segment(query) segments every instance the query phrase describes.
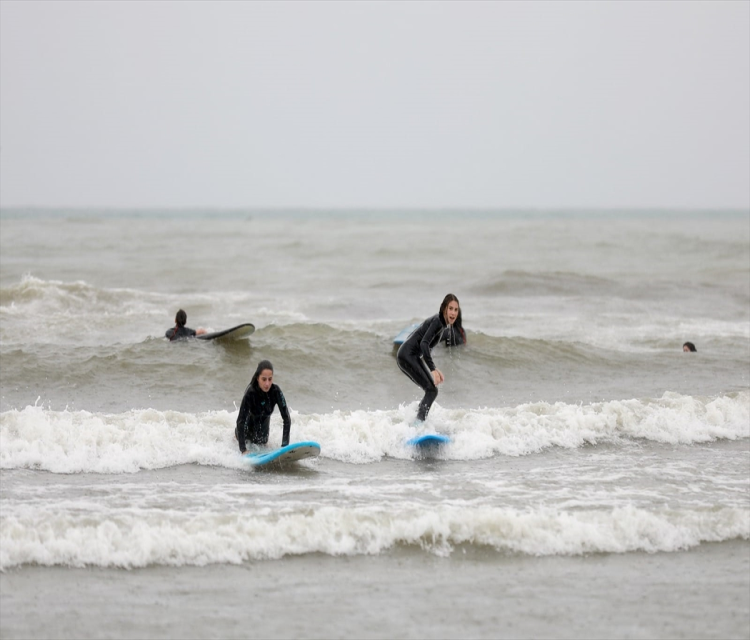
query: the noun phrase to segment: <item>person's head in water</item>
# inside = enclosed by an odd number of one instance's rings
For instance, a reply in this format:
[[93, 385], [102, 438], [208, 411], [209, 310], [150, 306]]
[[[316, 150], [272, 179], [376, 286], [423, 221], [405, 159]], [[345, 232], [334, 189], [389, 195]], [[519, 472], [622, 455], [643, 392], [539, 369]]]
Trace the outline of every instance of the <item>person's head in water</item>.
[[693, 343], [688, 341], [683, 344], [683, 352], [696, 352], [697, 350], [694, 344]]
[[185, 326], [187, 320], [187, 316], [185, 310], [179, 309], [175, 317], [175, 322], [177, 326], [181, 327]]
[[457, 297], [453, 294], [449, 293], [445, 297], [440, 307], [439, 315], [445, 320], [447, 324], [461, 327], [461, 313], [460, 304]]
[[269, 391], [273, 381], [273, 366], [271, 362], [267, 360], [261, 360], [258, 365], [255, 373], [251, 381], [251, 386], [259, 389], [266, 393]]

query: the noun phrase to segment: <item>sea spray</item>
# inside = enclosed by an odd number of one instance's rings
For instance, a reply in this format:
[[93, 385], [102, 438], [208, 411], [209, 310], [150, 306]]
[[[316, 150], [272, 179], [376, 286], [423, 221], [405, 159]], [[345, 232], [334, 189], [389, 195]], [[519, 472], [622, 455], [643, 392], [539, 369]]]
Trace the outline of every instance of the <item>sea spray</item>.
[[[554, 447], [573, 449], [588, 445], [644, 440], [657, 443], [690, 444], [750, 438], [750, 392], [740, 392], [712, 398], [698, 398], [669, 392], [656, 399], [635, 399], [583, 404], [537, 402], [504, 408], [468, 409], [446, 409], [437, 405], [431, 414], [429, 424], [417, 429], [411, 426], [415, 405], [403, 405], [395, 410], [360, 410], [305, 414], [293, 410], [293, 441], [311, 440], [322, 444], [321, 457], [356, 464], [373, 463], [388, 457], [404, 459], [412, 456], [404, 441], [429, 429], [449, 435], [454, 443], [442, 454], [448, 460], [474, 460], [496, 456], [528, 456]], [[193, 413], [147, 409], [114, 414], [83, 411], [54, 411], [38, 405], [0, 413], [0, 469], [41, 469], [57, 473], [128, 473], [185, 464], [215, 465], [236, 468], [240, 464], [233, 435], [237, 413], [223, 410]], [[273, 414], [269, 446], [280, 446], [281, 432], [279, 415]]]

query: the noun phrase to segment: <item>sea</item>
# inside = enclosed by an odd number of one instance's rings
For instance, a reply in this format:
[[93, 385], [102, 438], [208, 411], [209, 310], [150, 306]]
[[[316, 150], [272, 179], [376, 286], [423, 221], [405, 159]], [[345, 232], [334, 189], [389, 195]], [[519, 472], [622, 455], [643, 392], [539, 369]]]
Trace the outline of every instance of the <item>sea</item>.
[[[5, 208], [0, 216], [0, 634], [1, 638], [746, 638], [750, 636], [750, 212], [636, 210], [73, 210]], [[268, 359], [292, 413], [291, 441], [318, 441], [321, 456], [281, 468], [254, 469], [240, 456], [233, 432], [239, 404], [259, 360]], [[467, 345], [434, 347], [433, 359], [446, 378], [425, 424], [414, 423], [421, 390], [397, 368], [393, 338], [405, 327], [435, 314], [447, 292], [459, 297]], [[191, 340], [171, 343], [163, 336], [180, 308], [186, 310], [189, 327], [216, 331], [249, 322], [257, 328], [250, 338], [230, 342]], [[446, 434], [452, 442], [425, 458], [406, 443], [422, 433]], [[281, 443], [281, 417], [272, 416], [269, 448]]]

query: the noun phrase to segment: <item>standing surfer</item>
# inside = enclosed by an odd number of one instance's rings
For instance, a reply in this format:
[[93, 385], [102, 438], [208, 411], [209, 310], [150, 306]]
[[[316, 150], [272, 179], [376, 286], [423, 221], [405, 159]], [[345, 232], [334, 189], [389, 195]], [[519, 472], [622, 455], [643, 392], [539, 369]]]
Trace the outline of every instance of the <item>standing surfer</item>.
[[289, 411], [282, 391], [273, 381], [273, 367], [270, 361], [262, 360], [258, 365], [249, 385], [246, 389], [237, 418], [235, 434], [239, 444], [240, 451], [244, 454], [246, 450], [246, 440], [258, 445], [266, 445], [269, 437], [270, 416], [277, 404], [283, 421], [282, 447], [288, 446], [289, 442], [291, 421]]
[[[432, 404], [438, 395], [437, 386], [445, 380], [444, 375], [435, 365], [431, 356], [431, 350], [442, 338], [445, 330], [450, 327], [453, 332], [459, 332], [464, 343], [465, 337], [462, 327], [460, 304], [456, 296], [452, 294], [447, 294], [444, 299], [437, 314], [425, 320], [409, 337], [400, 347], [397, 354], [397, 363], [399, 367], [411, 380], [426, 392], [420, 404], [416, 420], [424, 422]], [[453, 342], [458, 345], [458, 339]]]

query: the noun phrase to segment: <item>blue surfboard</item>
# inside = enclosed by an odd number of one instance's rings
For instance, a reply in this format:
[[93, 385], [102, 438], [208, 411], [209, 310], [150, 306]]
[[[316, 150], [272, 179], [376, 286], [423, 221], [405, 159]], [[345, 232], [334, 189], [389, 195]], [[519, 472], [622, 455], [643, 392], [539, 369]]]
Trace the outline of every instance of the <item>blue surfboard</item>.
[[408, 338], [420, 325], [420, 323], [415, 323], [403, 329], [393, 340], [394, 345], [400, 345], [404, 343]]
[[262, 467], [273, 463], [284, 464], [298, 461], [306, 458], [319, 456], [320, 450], [320, 446], [318, 443], [309, 441], [295, 443], [270, 451], [250, 452], [245, 454], [244, 457], [253, 467]]
[[449, 437], [441, 434], [426, 434], [410, 439], [407, 444], [414, 447], [419, 451], [428, 451], [433, 450], [450, 443], [451, 441]]

